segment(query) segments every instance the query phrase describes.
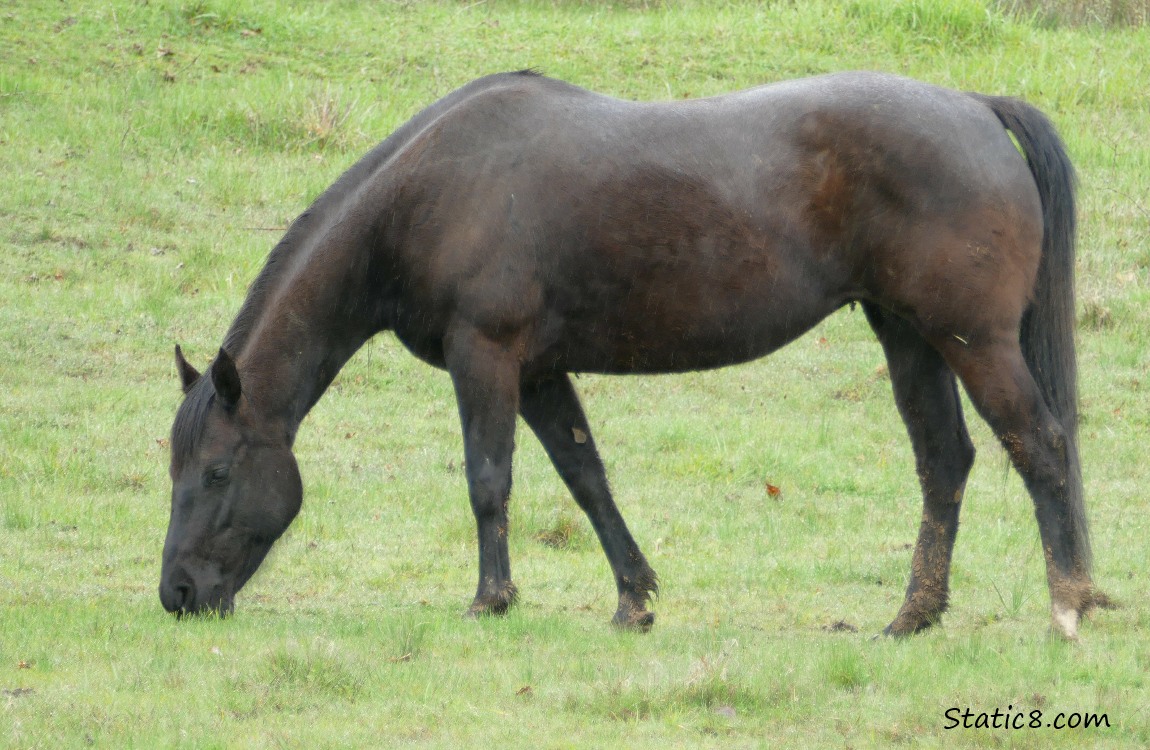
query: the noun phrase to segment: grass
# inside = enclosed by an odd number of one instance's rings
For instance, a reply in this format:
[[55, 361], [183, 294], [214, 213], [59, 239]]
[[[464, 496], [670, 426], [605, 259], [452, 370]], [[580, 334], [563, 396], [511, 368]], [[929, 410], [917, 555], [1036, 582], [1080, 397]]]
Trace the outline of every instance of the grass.
[[1150, 22], [1150, 3], [1145, 0], [998, 0], [997, 7], [1003, 11], [1029, 18], [1039, 23], [1050, 26], [1061, 25], [1079, 25], [1086, 24], [1120, 26], [1125, 25], [1144, 25]]
[[[634, 747], [1145, 746], [1150, 743], [1147, 502], [1150, 359], [1150, 112], [1145, 108], [1150, 39], [1146, 26], [1069, 25], [971, 0], [605, 3], [325, 3], [101, 0], [72, 6], [44, 1], [0, 4], [0, 168], [7, 177], [0, 230], [0, 746], [35, 747], [454, 747], [482, 743], [537, 747]], [[281, 229], [364, 151], [434, 98], [487, 71], [529, 67], [619, 96], [648, 99], [700, 96], [784, 78], [850, 68], [885, 69], [960, 88], [1025, 96], [1057, 121], [1081, 174], [1080, 324], [1084, 464], [1101, 586], [1125, 606], [1088, 622], [1079, 645], [1046, 638], [1048, 597], [1030, 501], [984, 425], [968, 410], [979, 457], [970, 481], [952, 579], [953, 607], [940, 628], [905, 642], [871, 640], [900, 604], [920, 509], [912, 457], [889, 394], [881, 353], [858, 311], [837, 314], [775, 357], [741, 368], [669, 378], [580, 378], [580, 388], [624, 513], [662, 580], [656, 627], [646, 637], [612, 632], [613, 582], [594, 535], [532, 439], [520, 436], [510, 544], [523, 602], [506, 620], [461, 621], [474, 582], [474, 527], [465, 495], [455, 408], [446, 376], [418, 364], [388, 335], [375, 339], [352, 360], [303, 426], [296, 448], [308, 491], [303, 512], [226, 620], [175, 621], [161, 611], [155, 592], [168, 503], [166, 434], [180, 396], [170, 350], [179, 341], [197, 364], [207, 362]], [[944, 711], [1004, 709], [1107, 713], [1111, 727], [1091, 730], [945, 730]]]

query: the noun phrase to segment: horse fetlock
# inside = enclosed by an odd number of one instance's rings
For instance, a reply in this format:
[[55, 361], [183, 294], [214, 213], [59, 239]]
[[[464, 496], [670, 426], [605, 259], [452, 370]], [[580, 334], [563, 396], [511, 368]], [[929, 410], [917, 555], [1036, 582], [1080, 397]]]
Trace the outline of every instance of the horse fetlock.
[[1055, 565], [1048, 563], [1048, 580], [1052, 604], [1084, 614], [1095, 605], [1110, 599], [1097, 591], [1089, 575], [1081, 572], [1067, 574], [1061, 571]]
[[1107, 595], [1096, 588], [1088, 574], [1080, 574], [1065, 576], [1052, 575], [1050, 579], [1052, 632], [1056, 635], [1071, 641], [1077, 640], [1079, 620], [1095, 608], [1111, 609], [1117, 606]]
[[1121, 608], [1121, 604], [1099, 589], [1094, 588], [1091, 593], [1091, 598], [1083, 614], [1087, 614], [1091, 609], [1115, 610]]
[[658, 576], [648, 563], [645, 557], [637, 547], [633, 547], [629, 552], [624, 562], [616, 566], [616, 583], [621, 597], [627, 591], [647, 601], [658, 594]]

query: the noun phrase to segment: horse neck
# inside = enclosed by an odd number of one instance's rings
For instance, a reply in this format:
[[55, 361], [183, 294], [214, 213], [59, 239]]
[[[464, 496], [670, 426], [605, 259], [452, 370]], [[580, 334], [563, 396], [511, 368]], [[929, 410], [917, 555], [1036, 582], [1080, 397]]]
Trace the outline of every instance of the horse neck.
[[373, 335], [386, 326], [385, 300], [373, 227], [349, 219], [329, 220], [305, 214], [293, 227], [273, 253], [253, 287], [224, 345], [237, 361], [244, 390], [261, 413], [286, 421], [291, 435], [351, 356]]

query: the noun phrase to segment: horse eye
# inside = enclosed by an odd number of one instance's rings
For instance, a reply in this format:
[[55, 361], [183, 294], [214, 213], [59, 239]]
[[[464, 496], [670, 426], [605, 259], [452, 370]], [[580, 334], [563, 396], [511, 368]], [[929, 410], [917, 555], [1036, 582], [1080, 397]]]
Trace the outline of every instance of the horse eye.
[[204, 472], [203, 477], [203, 485], [207, 488], [220, 486], [226, 483], [229, 473], [229, 467], [225, 465], [211, 467]]

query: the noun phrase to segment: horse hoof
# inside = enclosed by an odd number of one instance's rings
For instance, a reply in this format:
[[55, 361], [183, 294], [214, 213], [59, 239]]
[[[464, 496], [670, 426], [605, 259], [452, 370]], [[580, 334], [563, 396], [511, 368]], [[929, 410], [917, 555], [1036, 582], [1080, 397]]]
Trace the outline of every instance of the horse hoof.
[[478, 619], [482, 617], [501, 617], [506, 615], [510, 605], [494, 606], [488, 604], [474, 603], [463, 614], [463, 619]]
[[649, 632], [653, 625], [655, 618], [655, 613], [644, 611], [630, 611], [626, 612], [620, 611], [616, 613], [612, 620], [612, 624], [619, 630], [644, 633]]
[[480, 617], [505, 615], [517, 599], [517, 591], [513, 584], [508, 584], [505, 589], [496, 594], [477, 595], [473, 602], [464, 615], [464, 619], [476, 619]]
[[904, 638], [921, 633], [931, 628], [935, 621], [930, 619], [914, 619], [898, 617], [882, 630], [882, 635], [886, 637], [899, 638]]

